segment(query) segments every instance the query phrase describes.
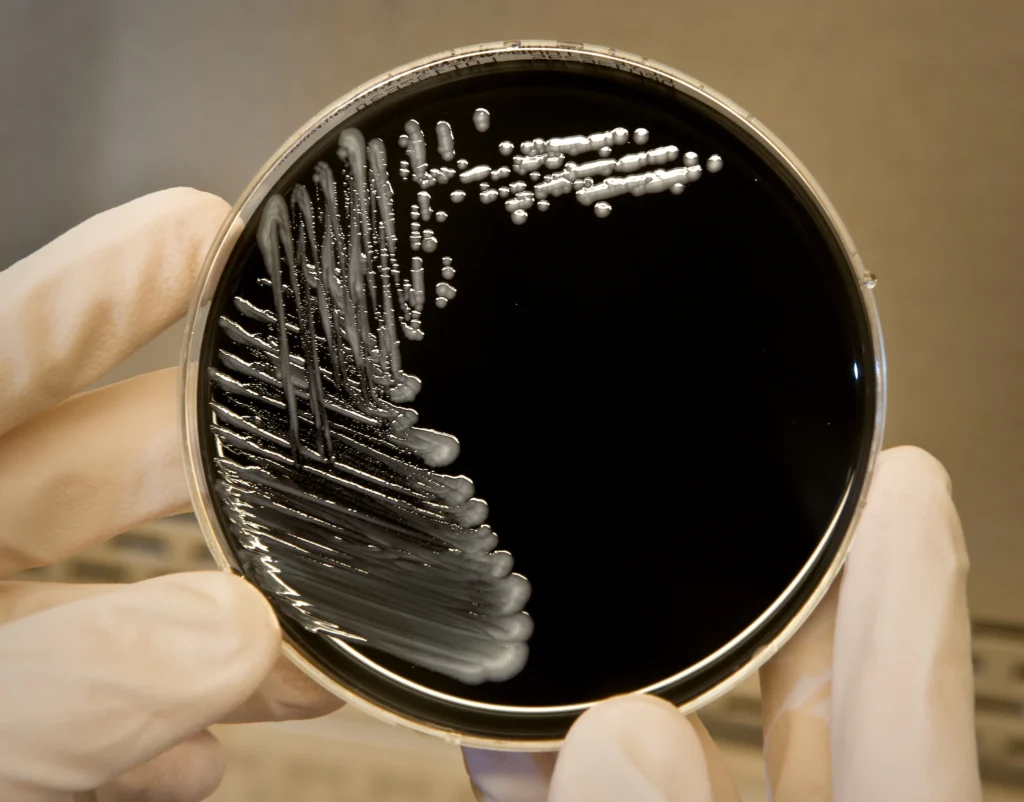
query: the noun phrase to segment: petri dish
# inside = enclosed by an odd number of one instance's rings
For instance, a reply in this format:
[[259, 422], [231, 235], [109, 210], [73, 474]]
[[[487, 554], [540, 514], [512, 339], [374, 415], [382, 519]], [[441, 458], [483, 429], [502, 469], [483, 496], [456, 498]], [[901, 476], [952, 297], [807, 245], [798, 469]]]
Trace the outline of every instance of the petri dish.
[[884, 352], [868, 274], [824, 193], [790, 152], [751, 115], [692, 78], [639, 57], [599, 47], [550, 42], [510, 42], [454, 50], [395, 70], [349, 93], [309, 122], [273, 157], [237, 203], [210, 251], [190, 314], [183, 370], [183, 442], [197, 514], [218, 564], [260, 587], [279, 616], [290, 658], [330, 691], [390, 721], [466, 744], [511, 750], [553, 748], [584, 709], [612, 695], [654, 693], [690, 713], [730, 689], [771, 656], [804, 621], [839, 571], [867, 491], [885, 420]]

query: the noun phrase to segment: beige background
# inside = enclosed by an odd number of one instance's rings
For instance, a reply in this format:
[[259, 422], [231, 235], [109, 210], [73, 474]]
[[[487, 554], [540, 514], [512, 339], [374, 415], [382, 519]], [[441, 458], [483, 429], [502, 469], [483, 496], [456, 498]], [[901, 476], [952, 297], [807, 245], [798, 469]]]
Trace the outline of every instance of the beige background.
[[[1017, 224], [1024, 216], [1024, 191], [1019, 156], [1024, 137], [1024, 2], [1020, 0], [523, 0], [306, 0], [180, 0], [0, 1], [0, 144], [5, 190], [0, 198], [0, 266], [8, 264], [89, 215], [152, 190], [186, 183], [235, 200], [253, 174], [295, 128], [351, 86], [402, 63], [453, 46], [518, 37], [592, 42], [633, 51], [683, 70], [731, 97], [770, 126], [811, 169], [844, 218], [869, 269], [879, 276], [877, 295], [888, 348], [890, 388], [888, 444], [915, 443], [934, 451], [951, 471], [974, 565], [970, 594], [975, 618], [1024, 625], [1024, 292]], [[172, 331], [139, 354], [118, 375], [175, 363], [180, 332]]]

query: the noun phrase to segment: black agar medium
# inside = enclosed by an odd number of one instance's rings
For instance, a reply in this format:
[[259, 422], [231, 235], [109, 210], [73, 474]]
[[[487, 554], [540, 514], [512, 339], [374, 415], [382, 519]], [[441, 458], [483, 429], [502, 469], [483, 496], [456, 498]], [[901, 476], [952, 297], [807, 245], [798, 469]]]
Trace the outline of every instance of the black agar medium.
[[275, 607], [294, 658], [325, 686], [394, 720], [469, 743], [519, 749], [557, 744], [581, 710], [608, 696], [644, 690], [691, 710], [733, 684], [772, 653], [820, 599], [841, 564], [880, 442], [884, 403], [881, 339], [864, 272], [834, 212], [797, 162], [753, 119], [690, 79], [614, 51], [543, 43], [515, 43], [456, 51], [397, 71], [339, 101], [290, 141], [244, 196], [211, 256], [193, 315], [186, 361], [186, 446], [200, 519], [221, 565], [252, 580]]

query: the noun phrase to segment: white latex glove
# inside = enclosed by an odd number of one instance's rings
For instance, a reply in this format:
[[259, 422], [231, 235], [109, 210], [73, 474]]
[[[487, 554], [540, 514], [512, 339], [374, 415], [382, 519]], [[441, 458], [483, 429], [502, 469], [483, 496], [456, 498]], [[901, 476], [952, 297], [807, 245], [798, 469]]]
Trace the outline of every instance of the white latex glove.
[[[842, 579], [792, 640], [761, 671], [765, 761], [770, 800], [789, 802], [981, 802], [974, 727], [972, 667], [966, 593], [968, 561], [947, 473], [935, 459], [916, 448], [900, 448], [883, 453]], [[696, 717], [683, 718], [671, 705], [651, 697], [622, 697], [591, 708], [572, 728], [559, 756], [503, 754], [466, 750], [465, 758], [479, 799], [497, 802], [738, 802], [739, 796], [719, 752]]]
[[[189, 500], [179, 453], [176, 370], [161, 371], [74, 396], [183, 315], [206, 250], [229, 210], [224, 200], [180, 188], [149, 196], [91, 219], [0, 275], [0, 577], [60, 559], [150, 519], [188, 510]], [[305, 678], [281, 656], [278, 625], [265, 599], [247, 583], [217, 571], [169, 576], [127, 586], [89, 586], [0, 582], [0, 800], [7, 802], [152, 800], [182, 802], [206, 798], [218, 785], [224, 768], [218, 745], [205, 728], [215, 722], [308, 717], [334, 710], [340, 704]]]

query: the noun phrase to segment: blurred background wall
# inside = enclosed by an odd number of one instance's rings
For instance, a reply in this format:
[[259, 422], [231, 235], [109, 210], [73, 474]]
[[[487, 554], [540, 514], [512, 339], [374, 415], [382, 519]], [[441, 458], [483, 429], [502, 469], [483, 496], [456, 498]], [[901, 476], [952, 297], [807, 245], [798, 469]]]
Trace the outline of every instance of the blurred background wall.
[[[1019, 0], [509, 0], [245, 0], [0, 0], [0, 152], [6, 189], [0, 197], [0, 266], [9, 264], [93, 213], [162, 187], [188, 184], [235, 200], [262, 164], [299, 125], [352, 86], [416, 57], [475, 42], [528, 38], [592, 42], [642, 54], [698, 77], [756, 114], [796, 152], [824, 187], [853, 234], [865, 263], [880, 279], [876, 291], [887, 343], [890, 387], [888, 444], [915, 443], [934, 452], [950, 469], [973, 563], [970, 591], [973, 615], [999, 648], [978, 663], [1000, 666], [985, 688], [1018, 719], [1024, 695], [1024, 652], [1018, 630], [1024, 627], [1024, 284], [1018, 225], [1024, 214], [1019, 150], [1024, 142], [1024, 3]], [[180, 331], [175, 328], [138, 354], [116, 377], [177, 362]], [[1013, 749], [1022, 761], [1024, 738]]]

